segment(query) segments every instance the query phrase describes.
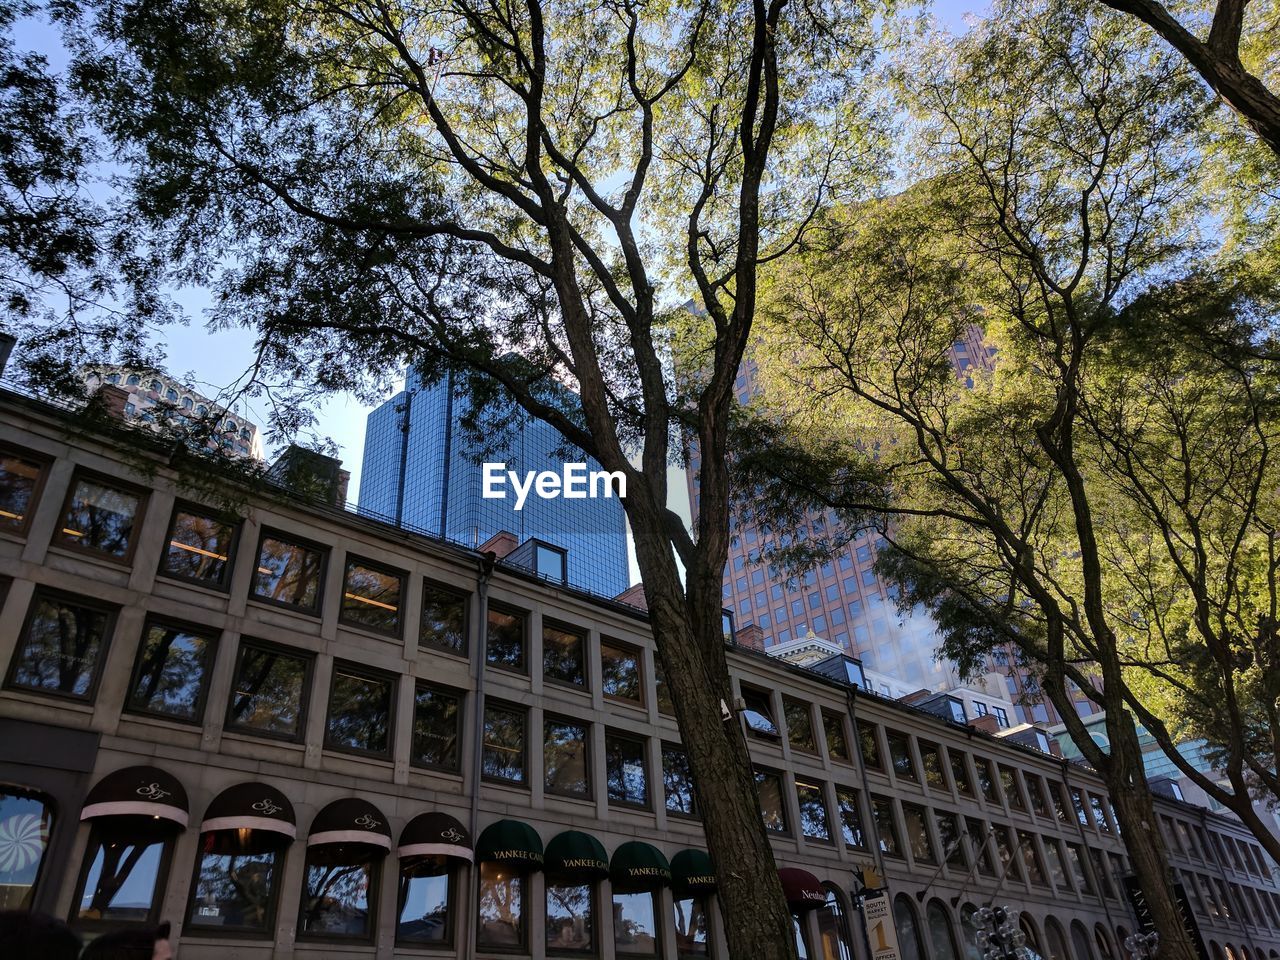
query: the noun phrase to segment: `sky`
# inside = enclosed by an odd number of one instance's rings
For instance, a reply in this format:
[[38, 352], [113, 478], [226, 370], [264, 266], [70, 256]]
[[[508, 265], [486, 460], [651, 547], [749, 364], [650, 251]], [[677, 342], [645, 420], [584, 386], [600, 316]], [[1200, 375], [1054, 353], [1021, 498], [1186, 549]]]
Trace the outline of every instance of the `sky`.
[[[246, 330], [208, 330], [205, 325], [210, 302], [209, 292], [198, 289], [174, 290], [173, 295], [189, 319], [188, 325], [165, 327], [157, 338], [163, 346], [170, 374], [184, 378], [199, 391], [214, 398], [242, 375], [253, 357], [253, 333]], [[317, 433], [334, 441], [344, 465], [352, 474], [350, 490], [353, 501], [358, 495], [366, 418], [372, 408], [345, 394], [334, 396], [318, 410]], [[28, 19], [15, 25], [18, 48], [41, 51], [55, 68], [67, 60], [54, 30], [45, 22]], [[935, 0], [932, 11], [940, 23], [955, 32], [963, 32], [965, 14], [982, 14], [989, 5], [983, 0]], [[267, 420], [267, 409], [259, 399], [241, 403], [241, 414], [260, 425]], [[683, 491], [685, 482], [672, 480], [672, 491]]]

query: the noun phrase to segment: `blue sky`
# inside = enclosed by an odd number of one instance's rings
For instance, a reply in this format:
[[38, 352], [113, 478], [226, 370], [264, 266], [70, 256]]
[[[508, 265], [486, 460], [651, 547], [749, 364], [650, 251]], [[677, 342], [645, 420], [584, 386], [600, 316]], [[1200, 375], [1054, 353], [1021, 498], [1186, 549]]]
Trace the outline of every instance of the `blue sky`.
[[[207, 395], [216, 396], [242, 375], [253, 357], [253, 334], [245, 330], [208, 330], [205, 326], [210, 300], [207, 291], [196, 289], [175, 291], [175, 297], [190, 319], [189, 325], [168, 327], [160, 332], [159, 341], [163, 344], [169, 372], [184, 378]], [[332, 439], [339, 446], [339, 455], [352, 475], [351, 491], [354, 498], [358, 490], [366, 418], [371, 408], [345, 394], [329, 399], [318, 411], [317, 433]], [[16, 35], [18, 47], [40, 51], [56, 67], [66, 61], [56, 33], [48, 24], [38, 20], [26, 20], [17, 24]], [[984, 12], [988, 7], [986, 0], [934, 0], [933, 11], [940, 23], [954, 31], [963, 31], [965, 14]], [[252, 400], [241, 404], [242, 414], [262, 425], [267, 419], [267, 410], [262, 400]]]

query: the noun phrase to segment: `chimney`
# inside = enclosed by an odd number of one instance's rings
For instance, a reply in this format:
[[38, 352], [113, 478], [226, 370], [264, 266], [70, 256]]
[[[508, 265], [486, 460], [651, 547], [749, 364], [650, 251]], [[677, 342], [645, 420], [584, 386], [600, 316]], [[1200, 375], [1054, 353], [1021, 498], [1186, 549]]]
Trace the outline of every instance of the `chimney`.
[[103, 383], [94, 395], [108, 416], [120, 420], [125, 420], [125, 407], [130, 395], [127, 391], [116, 385]]
[[345, 485], [340, 460], [302, 447], [292, 443], [268, 469], [267, 476], [277, 484], [298, 495], [341, 507], [345, 502]]
[[615, 601], [634, 607], [638, 609], [647, 611], [647, 599], [645, 595], [644, 587], [643, 583], [637, 583], [615, 597]]
[[480, 553], [493, 553], [497, 559], [504, 559], [519, 546], [519, 541], [515, 534], [507, 531], [500, 531], [477, 548]]
[[753, 623], [737, 629], [735, 638], [738, 645], [744, 647], [761, 652], [765, 650], [763, 630], [757, 624]]
[[996, 718], [992, 715], [988, 714], [983, 716], [976, 717], [968, 722], [968, 726], [976, 730], [993, 735], [997, 733], [999, 728]]

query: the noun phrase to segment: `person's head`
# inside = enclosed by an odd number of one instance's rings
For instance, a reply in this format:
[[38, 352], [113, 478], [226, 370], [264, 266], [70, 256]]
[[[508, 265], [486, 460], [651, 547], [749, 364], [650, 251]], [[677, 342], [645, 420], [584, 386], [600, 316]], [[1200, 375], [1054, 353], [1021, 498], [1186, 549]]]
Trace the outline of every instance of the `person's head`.
[[0, 956], [10, 960], [76, 960], [80, 950], [80, 940], [66, 923], [47, 915], [22, 911], [1, 911], [0, 916]]
[[169, 941], [170, 924], [166, 921], [158, 926], [115, 931], [101, 935], [88, 944], [81, 955], [79, 960], [170, 960], [173, 955]]

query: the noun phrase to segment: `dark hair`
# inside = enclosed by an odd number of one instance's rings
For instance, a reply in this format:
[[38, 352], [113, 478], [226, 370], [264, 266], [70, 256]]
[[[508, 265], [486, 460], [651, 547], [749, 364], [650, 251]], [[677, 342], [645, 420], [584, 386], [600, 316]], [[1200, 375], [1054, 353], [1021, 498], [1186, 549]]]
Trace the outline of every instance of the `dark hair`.
[[76, 960], [80, 949], [80, 940], [67, 924], [49, 915], [16, 910], [0, 912], [0, 955], [8, 960]]
[[159, 940], [168, 939], [170, 934], [170, 924], [166, 921], [155, 927], [146, 927], [114, 931], [101, 935], [88, 944], [80, 956], [80, 960], [151, 960], [155, 943]]

